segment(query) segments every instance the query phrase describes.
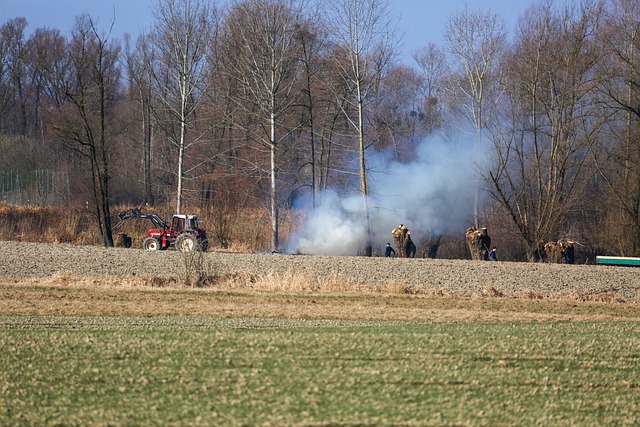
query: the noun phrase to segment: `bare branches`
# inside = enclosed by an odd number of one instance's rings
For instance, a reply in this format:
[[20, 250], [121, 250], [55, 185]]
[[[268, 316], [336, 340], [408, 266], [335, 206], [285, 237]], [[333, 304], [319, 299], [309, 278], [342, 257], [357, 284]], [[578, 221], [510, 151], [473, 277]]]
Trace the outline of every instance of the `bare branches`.
[[281, 141], [289, 139], [297, 129], [285, 126], [283, 121], [299, 103], [302, 92], [300, 88], [303, 70], [301, 58], [303, 54], [299, 33], [305, 23], [303, 12], [306, 7], [306, 0], [248, 0], [234, 4], [227, 18], [224, 44], [228, 54], [224, 59], [226, 72], [236, 86], [236, 90], [230, 94], [230, 98], [238, 109], [250, 120], [255, 120], [255, 126], [245, 126], [244, 131], [249, 132], [254, 143], [268, 149], [269, 198], [269, 208], [272, 225], [271, 250], [279, 249], [278, 179]]
[[198, 142], [199, 137], [188, 139], [188, 132], [194, 119], [195, 113], [207, 90], [211, 45], [216, 20], [215, 11], [210, 8], [207, 2], [199, 0], [160, 0], [157, 5], [155, 14], [156, 20], [151, 40], [155, 51], [153, 58], [155, 60], [151, 69], [151, 80], [155, 98], [163, 106], [156, 116], [157, 122], [164, 123], [165, 135], [169, 137], [177, 148], [177, 173], [176, 212], [181, 213], [183, 201], [183, 182], [185, 171], [185, 151]]
[[594, 41], [594, 29], [598, 24], [599, 12], [597, 8], [555, 13], [549, 4], [532, 10], [520, 24], [519, 40], [509, 60], [509, 103], [504, 106], [505, 132], [493, 134], [497, 164], [490, 174], [496, 198], [510, 214], [528, 248], [530, 258], [539, 248], [540, 242], [555, 238], [565, 227], [572, 212], [579, 204], [590, 181], [592, 170], [588, 164], [588, 150], [594, 143], [599, 127], [590, 100], [594, 94], [593, 73], [599, 57]]
[[54, 128], [63, 141], [73, 150], [86, 158], [91, 182], [96, 217], [105, 246], [113, 246], [110, 205], [111, 179], [111, 168], [110, 153], [113, 143], [113, 136], [119, 131], [115, 119], [116, 104], [120, 87], [120, 70], [118, 66], [120, 47], [118, 43], [110, 43], [108, 33], [104, 36], [99, 32], [92, 18], [88, 16], [81, 16], [77, 20], [68, 45], [64, 62], [54, 64], [55, 68], [48, 70], [49, 78], [63, 102], [57, 112], [60, 117]]
[[470, 11], [466, 5], [465, 10], [452, 17], [445, 35], [449, 51], [464, 78], [460, 83], [450, 89], [462, 93], [469, 103], [466, 109], [475, 127], [479, 130], [487, 127], [490, 114], [492, 110], [488, 104], [497, 102], [495, 94], [491, 94], [491, 83], [495, 87], [499, 85], [501, 68], [499, 64], [506, 48], [506, 27], [504, 21], [496, 15], [489, 12], [477, 11]]
[[391, 63], [397, 46], [387, 0], [327, 0], [325, 24], [334, 41], [333, 56], [333, 63], [347, 91], [345, 95], [339, 91], [335, 95], [341, 97], [337, 105], [341, 106], [344, 116], [355, 130], [358, 138], [358, 151], [360, 171], [359, 176], [360, 191], [362, 195], [365, 227], [367, 233], [364, 251], [367, 256], [372, 255], [371, 228], [369, 214], [369, 193], [365, 152], [367, 147], [372, 145], [365, 142], [365, 104], [377, 89], [384, 72]]

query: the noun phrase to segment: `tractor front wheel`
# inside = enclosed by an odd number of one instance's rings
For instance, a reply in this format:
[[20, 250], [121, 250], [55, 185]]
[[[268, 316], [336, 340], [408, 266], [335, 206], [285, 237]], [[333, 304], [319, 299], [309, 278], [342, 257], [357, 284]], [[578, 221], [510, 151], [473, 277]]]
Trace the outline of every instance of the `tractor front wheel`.
[[151, 251], [155, 251], [161, 249], [159, 240], [153, 237], [148, 237], [142, 242], [143, 249]]
[[181, 252], [193, 252], [197, 250], [199, 245], [198, 244], [196, 236], [188, 233], [180, 234], [176, 239], [175, 244], [176, 249]]
[[199, 239], [198, 240], [198, 244], [200, 248], [203, 252], [206, 252], [208, 249], [208, 239], [206, 238], [201, 238]]

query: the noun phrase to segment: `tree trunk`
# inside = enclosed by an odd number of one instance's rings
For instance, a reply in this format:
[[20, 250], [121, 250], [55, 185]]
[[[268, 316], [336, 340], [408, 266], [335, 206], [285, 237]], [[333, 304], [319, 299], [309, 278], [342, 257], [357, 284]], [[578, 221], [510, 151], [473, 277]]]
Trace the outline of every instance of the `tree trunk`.
[[369, 200], [367, 180], [367, 172], [365, 158], [364, 127], [364, 122], [363, 101], [360, 94], [360, 87], [358, 83], [358, 126], [359, 148], [360, 174], [360, 189], [363, 199], [365, 238], [365, 245], [364, 252], [365, 256], [372, 256], [372, 241], [370, 220], [369, 207]]
[[273, 250], [279, 250], [279, 245], [278, 214], [277, 199], [276, 160], [277, 148], [275, 139], [276, 135], [275, 130], [275, 115], [272, 111], [270, 118], [271, 123], [271, 146], [270, 144], [271, 162], [270, 173], [271, 179], [270, 200], [272, 233], [271, 246]]

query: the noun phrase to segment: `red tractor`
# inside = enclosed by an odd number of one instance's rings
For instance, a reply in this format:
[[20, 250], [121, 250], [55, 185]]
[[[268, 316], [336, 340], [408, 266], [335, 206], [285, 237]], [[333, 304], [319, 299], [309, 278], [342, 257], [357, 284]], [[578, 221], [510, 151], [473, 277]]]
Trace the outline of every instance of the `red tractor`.
[[156, 214], [149, 214], [143, 213], [137, 208], [133, 208], [118, 214], [119, 221], [114, 228], [118, 228], [125, 220], [132, 219], [147, 219], [151, 221], [154, 227], [146, 231], [146, 237], [143, 241], [142, 246], [144, 250], [165, 250], [173, 246], [180, 252], [192, 252], [196, 250], [208, 251], [208, 242], [206, 231], [198, 227], [198, 215], [185, 215], [177, 214], [173, 216], [170, 224], [166, 222]]

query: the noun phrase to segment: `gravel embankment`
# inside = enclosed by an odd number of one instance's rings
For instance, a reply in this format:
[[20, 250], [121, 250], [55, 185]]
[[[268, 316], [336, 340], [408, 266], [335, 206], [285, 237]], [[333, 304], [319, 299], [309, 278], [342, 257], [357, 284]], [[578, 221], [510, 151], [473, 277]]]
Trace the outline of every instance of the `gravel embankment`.
[[[640, 301], [640, 268], [603, 266], [500, 262], [478, 262], [463, 260], [401, 259], [389, 258], [341, 257], [265, 254], [240, 254], [209, 252], [204, 255], [211, 271], [220, 274], [235, 272], [248, 272], [263, 275], [273, 271], [283, 273], [290, 270], [318, 277], [336, 275], [345, 279], [373, 285], [394, 282], [413, 286], [451, 291], [479, 292], [490, 286], [506, 295], [522, 295], [530, 292], [544, 297], [571, 294], [604, 294], [617, 296], [627, 301]], [[1, 241], [0, 246], [0, 278], [20, 279], [52, 276], [61, 273], [71, 273], [77, 276], [156, 276], [177, 275], [182, 267], [181, 254], [175, 251], [147, 252], [140, 249], [127, 249]]]

